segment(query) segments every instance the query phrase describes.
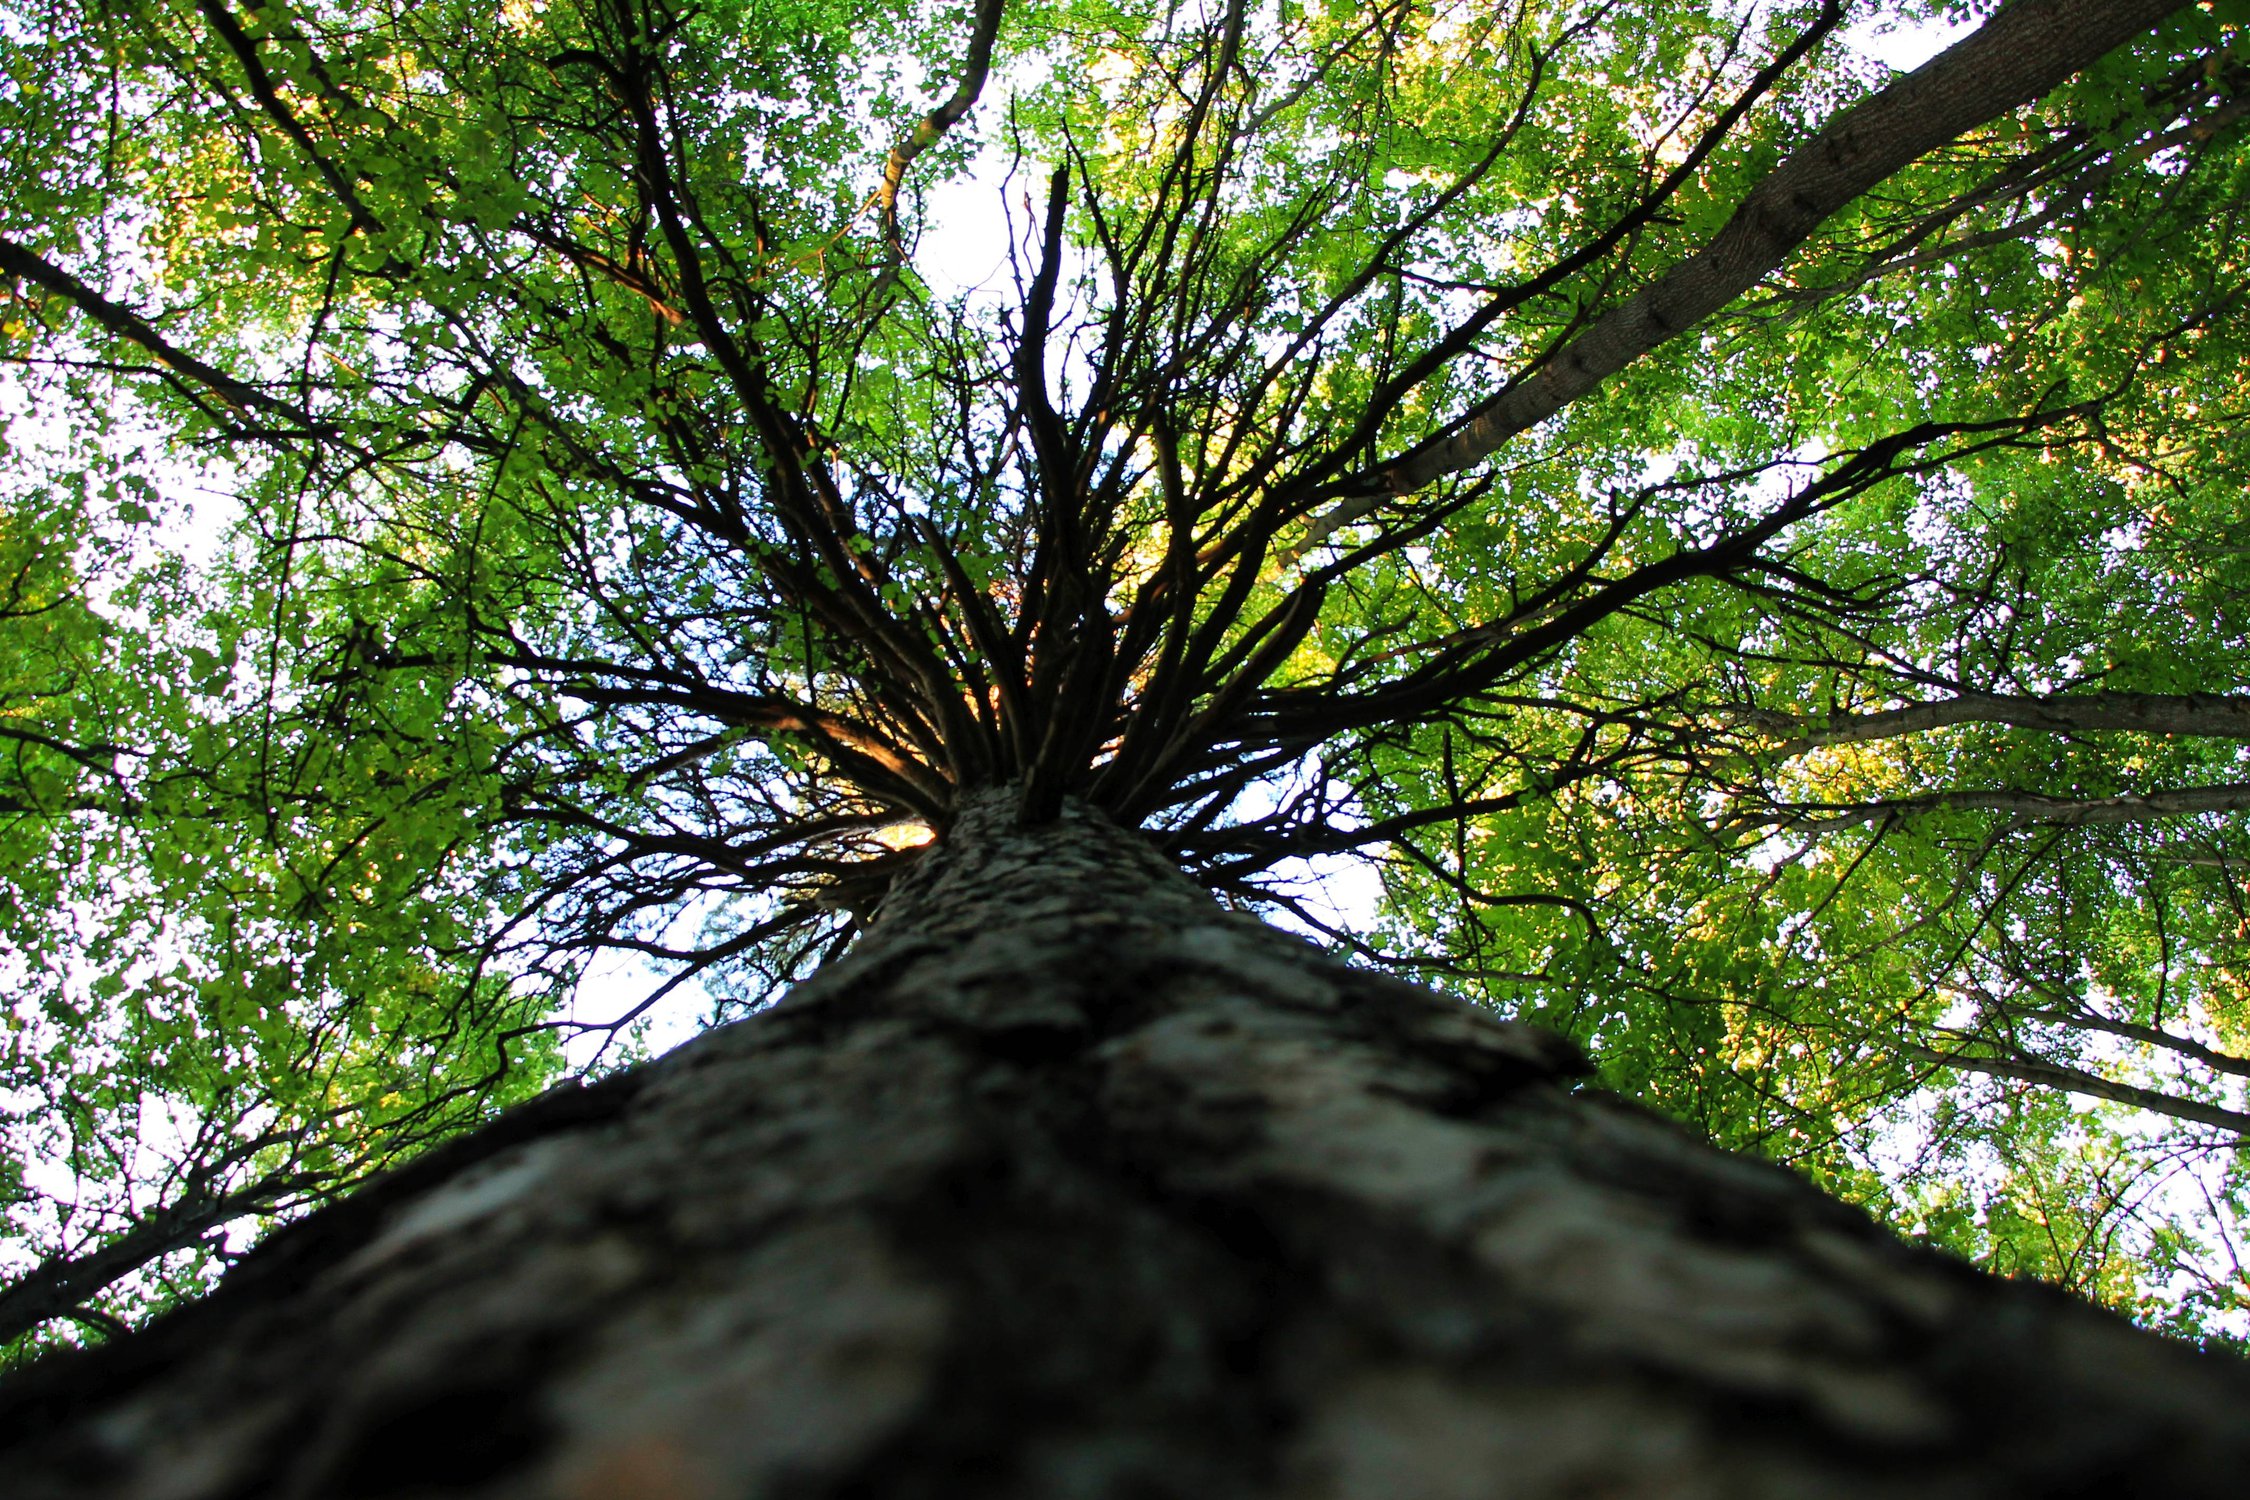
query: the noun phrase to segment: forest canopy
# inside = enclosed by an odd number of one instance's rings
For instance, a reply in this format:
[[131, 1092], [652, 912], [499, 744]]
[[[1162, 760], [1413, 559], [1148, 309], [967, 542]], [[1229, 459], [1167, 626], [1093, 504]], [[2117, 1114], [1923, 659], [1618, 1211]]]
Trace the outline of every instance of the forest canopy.
[[[18, 1352], [107, 1334], [197, 1290], [256, 1234], [559, 1080], [630, 1058], [665, 1005], [730, 1019], [841, 951], [969, 790], [1014, 788], [1029, 820], [1082, 801], [1149, 837], [1224, 900], [1587, 1045], [1603, 1082], [2001, 1272], [2045, 1277], [2189, 1336], [2250, 1336], [2250, 897], [2250, 533], [2243, 518], [2249, 76], [2241, 3], [1237, 3], [524, 0], [431, 3], [10, 0], [0, 7], [0, 465], [0, 1337]], [[1891, 30], [1930, 57], [1905, 73], [1881, 59]]]

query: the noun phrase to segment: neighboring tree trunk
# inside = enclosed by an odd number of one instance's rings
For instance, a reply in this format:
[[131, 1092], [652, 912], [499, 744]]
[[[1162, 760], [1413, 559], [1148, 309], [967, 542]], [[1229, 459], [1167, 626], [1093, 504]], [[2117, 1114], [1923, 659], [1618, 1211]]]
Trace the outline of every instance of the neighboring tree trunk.
[[40, 1365], [0, 1392], [0, 1486], [13, 1500], [424, 1497], [716, 1500], [749, 1497], [1662, 1497], [2241, 1494], [2250, 1469], [2250, 1369], [2148, 1335], [2042, 1287], [2000, 1282], [1907, 1246], [1778, 1169], [1718, 1154], [1628, 1103], [1568, 1088], [1575, 1059], [1552, 1040], [1392, 979], [1354, 970], [1210, 902], [1139, 840], [1076, 808], [1032, 831], [985, 801], [895, 891], [860, 948], [772, 1009], [612, 1081], [548, 1096], [491, 1129], [279, 1233], [206, 1302], [101, 1350]]

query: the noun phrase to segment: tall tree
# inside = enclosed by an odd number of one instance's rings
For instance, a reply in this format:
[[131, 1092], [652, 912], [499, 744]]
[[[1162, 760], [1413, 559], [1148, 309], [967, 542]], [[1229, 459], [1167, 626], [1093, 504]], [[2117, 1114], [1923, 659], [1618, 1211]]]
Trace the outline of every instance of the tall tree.
[[[31, 1492], [575, 1493], [830, 1489], [1457, 1494], [1510, 1471], [1534, 1488], [1823, 1486], [1889, 1488], [2049, 1486], [2088, 1472], [2213, 1494], [2247, 1450], [2239, 1380], [2062, 1303], [1907, 1252], [1811, 1190], [1567, 1084], [1570, 1046], [1312, 951], [1215, 906], [1299, 908], [1304, 861], [1374, 855], [1393, 899], [1345, 939], [1594, 1040], [1619, 1084], [1968, 1240], [2130, 1301], [2113, 1253], [2081, 1270], [2025, 1257], [2023, 1226], [1868, 1171], [1865, 1142], [1932, 1098], [1931, 1152], [2123, 1150], [2115, 1121], [2042, 1138], [2074, 1096], [2178, 1121], [2214, 1195], [2195, 1232], [2224, 1242], [2244, 1111], [2232, 880], [2243, 707], [2234, 682], [2242, 73], [2231, 15], [2157, 0], [2017, 0], [1904, 77], [1855, 60], [1845, 6], [912, 7], [228, 4], [22, 7], [9, 27], [5, 129], [25, 174], [0, 219], [22, 387], [68, 427], [24, 423], [6, 654], [9, 837], [25, 849], [21, 1139], [85, 1137], [95, 1155], [10, 1165], [42, 1254], [0, 1313], [101, 1323], [120, 1277], [170, 1267], [230, 1221], [318, 1202], [554, 1076], [554, 995], [586, 953], [629, 951], [741, 1008], [791, 997], [656, 1064], [556, 1092], [277, 1235], [203, 1304], [15, 1387]], [[983, 285], [940, 280], [935, 186], [978, 163], [1013, 252]], [[200, 477], [236, 515], [214, 558], [157, 560], [168, 496]], [[2066, 1231], [2180, 1233], [2130, 1190], [2105, 1201], [2043, 1157]], [[2183, 1241], [2184, 1328], [2244, 1303]]]

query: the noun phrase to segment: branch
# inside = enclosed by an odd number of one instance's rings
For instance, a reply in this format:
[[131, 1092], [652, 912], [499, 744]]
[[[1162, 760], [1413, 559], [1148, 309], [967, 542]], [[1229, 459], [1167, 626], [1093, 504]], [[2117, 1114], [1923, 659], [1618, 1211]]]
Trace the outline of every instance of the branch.
[[[1789, 528], [1897, 475], [1921, 471], [2070, 419], [2083, 409], [2069, 408], [1986, 422], [1924, 423], [1856, 450], [1752, 524], [1702, 546], [1689, 546], [1612, 579], [1593, 574], [1591, 555], [1560, 582], [1525, 602], [1536, 614], [1514, 615], [1453, 634], [1433, 644], [1432, 658], [1406, 677], [1349, 698], [1326, 690], [1276, 689], [1261, 700], [1271, 710], [1292, 713], [1291, 727], [1300, 735], [1327, 736], [1380, 722], [1416, 719], [1448, 701], [1491, 687], [1510, 671], [1584, 636], [1602, 621], [1661, 590], [1693, 578], [1722, 576], [1750, 564], [1762, 547]], [[1302, 589], [1353, 564], [1353, 553], [1317, 571]], [[1970, 440], [1936, 455], [1923, 452], [1947, 438]], [[1571, 603], [1557, 588], [1581, 590]], [[1596, 545], [1607, 549], [1620, 532]]]
[[877, 200], [884, 240], [895, 262], [904, 258], [898, 225], [897, 200], [904, 177], [916, 159], [933, 146], [975, 105], [986, 79], [996, 38], [1006, 6], [1006, 0], [980, 0], [963, 68], [963, 77], [952, 95], [917, 122], [912, 132], [889, 151]]
[[160, 1210], [105, 1245], [81, 1255], [51, 1257], [0, 1290], [0, 1346], [57, 1317], [76, 1316], [90, 1298], [151, 1263], [196, 1243], [209, 1230], [245, 1215], [275, 1213], [306, 1186], [303, 1173], [279, 1172], [237, 1191], [214, 1196], [192, 1192], [183, 1200]]
[[1386, 497], [1412, 493], [1489, 457], [1511, 438], [1554, 415], [1629, 364], [1690, 329], [1771, 273], [1832, 214], [1922, 156], [2012, 108], [2034, 101], [2180, 7], [2178, 0], [2018, 0], [1936, 59], [1838, 115], [1767, 175], [1710, 243], [1599, 320], [1585, 334], [1478, 409], [1454, 433], [1426, 442], [1361, 479], [1357, 493], [1312, 521], [1315, 540], [1370, 514]]
[[[1925, 813], [1943, 811], [1994, 811], [2012, 814], [2019, 826], [2040, 824], [2070, 826], [2136, 823], [2161, 818], [2250, 810], [2250, 784], [2237, 783], [2139, 794], [2078, 798], [2060, 797], [2011, 789], [1947, 792], [1854, 805], [1811, 805], [1803, 813], [1731, 820], [1731, 828], [1765, 827], [1793, 832], [1825, 833], [1877, 821], [1888, 822]], [[1812, 816], [1816, 810], [1830, 816]]]
[[1908, 1055], [1937, 1065], [2055, 1087], [2250, 1136], [2250, 1114], [2113, 1081], [2076, 1068], [2020, 1055], [2001, 1057], [1940, 1050], [1909, 1043], [1903, 1048]]
[[1746, 705], [1725, 707], [1720, 712], [1759, 728], [1797, 734], [1777, 748], [1779, 755], [1796, 756], [1816, 748], [1890, 739], [1960, 724], [1981, 723], [2067, 734], [2107, 731], [2126, 731], [2166, 735], [2250, 739], [2250, 695], [2168, 694], [2122, 692], [2030, 697], [1964, 692], [1949, 700], [1863, 714], [1834, 715], [1824, 720]]
[[6, 238], [0, 238], [0, 270], [64, 298], [104, 329], [143, 349], [173, 374], [204, 389], [228, 405], [244, 412], [261, 412], [285, 421], [293, 429], [312, 430], [306, 413], [202, 361], [171, 343], [148, 320], [105, 297], [77, 276]]
[[257, 42], [246, 33], [226, 7], [213, 0], [198, 0], [198, 9], [241, 65], [252, 93], [264, 113], [297, 145], [348, 211], [354, 231], [378, 230], [380, 223], [342, 171], [322, 153], [308, 130], [281, 98], [271, 74], [259, 56]]
[[[2166, 132], [2147, 137], [2128, 150], [2114, 151], [2075, 176], [2057, 180], [2042, 169], [2053, 161], [2076, 155], [2062, 142], [2020, 159], [1991, 180], [1991, 185], [1928, 216], [1874, 254], [1859, 270], [1829, 284], [1775, 288], [1759, 306], [1782, 305], [1799, 312], [1850, 294], [1883, 278], [1953, 261], [1982, 248], [2027, 239], [2082, 207], [2095, 191], [2129, 169], [2170, 148], [2184, 146], [2201, 150], [2224, 129], [2250, 114], [2250, 98], [2231, 100]], [[1923, 240], [1975, 210], [2011, 200], [2039, 203], [2037, 210], [2010, 223], [1916, 248]]]
[[1986, 995], [1984, 1001], [2012, 1018], [2043, 1024], [2095, 1030], [2167, 1050], [2192, 1059], [2220, 1072], [2250, 1078], [2250, 1059], [2223, 1052], [2161, 1028], [2116, 1019], [2063, 1000], [2045, 1007], [2019, 1005], [2002, 998]]

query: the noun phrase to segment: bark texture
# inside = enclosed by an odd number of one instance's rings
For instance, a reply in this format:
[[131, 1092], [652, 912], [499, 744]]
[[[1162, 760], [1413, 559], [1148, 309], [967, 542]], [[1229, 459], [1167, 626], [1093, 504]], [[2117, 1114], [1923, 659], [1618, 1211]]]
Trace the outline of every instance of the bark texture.
[[1079, 810], [1025, 831], [988, 806], [901, 882], [863, 946], [770, 1011], [602, 1085], [562, 1092], [278, 1235], [207, 1302], [105, 1350], [36, 1368], [0, 1393], [0, 1487], [15, 1500], [426, 1497], [713, 1500], [749, 1497], [1568, 1497], [2238, 1495], [2250, 1465], [2250, 1375], [2036, 1287], [1998, 1282], [1902, 1244], [1782, 1171], [1715, 1153], [1631, 1105], [1570, 1089], [1578, 1060], [1554, 1040], [1323, 955], [1213, 905], [1140, 841]]

